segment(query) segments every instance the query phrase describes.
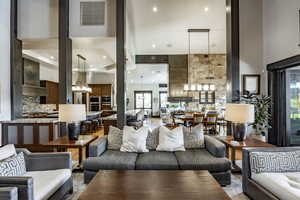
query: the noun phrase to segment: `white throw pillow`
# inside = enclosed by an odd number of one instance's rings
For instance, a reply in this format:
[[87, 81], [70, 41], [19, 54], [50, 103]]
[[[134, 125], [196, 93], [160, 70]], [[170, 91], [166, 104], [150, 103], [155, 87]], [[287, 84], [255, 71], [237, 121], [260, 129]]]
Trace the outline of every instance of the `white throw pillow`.
[[149, 152], [149, 151], [146, 147], [146, 141], [148, 134], [148, 127], [142, 127], [136, 131], [133, 127], [125, 126], [123, 130], [123, 136], [122, 145], [120, 150], [123, 152]]
[[183, 127], [178, 127], [172, 130], [170, 130], [167, 128], [163, 126], [161, 126], [159, 130], [159, 144], [156, 150], [159, 151], [168, 151], [172, 152], [177, 151], [185, 151], [184, 144], [183, 131]]
[[122, 143], [123, 131], [119, 129], [116, 127], [110, 126], [109, 129], [108, 138], [107, 136], [108, 141], [108, 145], [107, 149], [110, 150], [117, 150], [119, 151], [121, 147]]
[[193, 149], [204, 148], [205, 146], [204, 141], [204, 137], [203, 128], [202, 124], [200, 124], [196, 126], [191, 128], [183, 127], [184, 141], [184, 145], [186, 149]]
[[13, 156], [16, 156], [17, 154], [15, 148], [13, 144], [9, 144], [7, 145], [6, 145], [0, 148], [0, 161], [3, 160], [4, 160]]

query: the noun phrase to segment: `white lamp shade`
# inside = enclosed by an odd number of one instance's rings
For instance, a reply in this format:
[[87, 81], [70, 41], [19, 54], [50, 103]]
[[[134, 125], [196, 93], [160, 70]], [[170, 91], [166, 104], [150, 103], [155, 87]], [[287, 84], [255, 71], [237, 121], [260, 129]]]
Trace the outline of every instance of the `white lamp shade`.
[[230, 121], [236, 123], [253, 123], [255, 119], [255, 114], [254, 105], [246, 104], [228, 104], [226, 105], [225, 116], [225, 120]]
[[59, 107], [59, 121], [70, 122], [77, 122], [81, 121], [86, 120], [86, 106], [83, 104], [60, 104]]

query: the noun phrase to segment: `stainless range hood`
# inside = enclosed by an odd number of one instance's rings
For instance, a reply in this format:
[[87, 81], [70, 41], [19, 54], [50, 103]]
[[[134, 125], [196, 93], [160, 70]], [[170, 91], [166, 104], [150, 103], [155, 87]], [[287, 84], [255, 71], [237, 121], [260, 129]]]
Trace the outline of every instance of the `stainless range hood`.
[[43, 87], [40, 87], [40, 64], [37, 62], [30, 60], [26, 58], [23, 58], [23, 95], [28, 96], [48, 96], [48, 89]]

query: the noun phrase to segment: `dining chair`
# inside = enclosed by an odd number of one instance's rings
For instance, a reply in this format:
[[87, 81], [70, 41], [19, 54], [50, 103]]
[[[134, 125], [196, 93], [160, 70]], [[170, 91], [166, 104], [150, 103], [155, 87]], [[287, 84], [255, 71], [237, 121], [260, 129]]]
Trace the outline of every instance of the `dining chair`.
[[193, 126], [195, 126], [204, 122], [205, 114], [201, 113], [194, 113], [193, 116]]
[[208, 133], [211, 129], [212, 130], [216, 133], [217, 128], [217, 124], [218, 114], [208, 114], [207, 113], [205, 122], [204, 124], [206, 133], [207, 131]]

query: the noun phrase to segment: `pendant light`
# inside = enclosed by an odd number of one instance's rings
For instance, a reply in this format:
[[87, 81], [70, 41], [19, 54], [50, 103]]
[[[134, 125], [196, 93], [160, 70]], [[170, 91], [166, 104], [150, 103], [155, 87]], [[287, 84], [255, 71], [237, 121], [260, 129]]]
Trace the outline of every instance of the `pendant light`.
[[188, 83], [186, 84], [184, 84], [184, 91], [187, 92], [191, 92], [210, 91], [215, 91], [215, 89], [216, 89], [214, 84], [201, 83], [199, 84], [190, 84], [189, 81], [190, 66], [191, 48], [191, 33], [207, 33], [208, 37], [208, 66], [209, 70], [208, 71], [208, 77], [207, 75], [206, 79], [214, 79], [214, 73], [212, 76], [210, 73], [211, 64], [210, 59], [210, 29], [188, 29]]
[[[77, 57], [79, 73], [78, 71], [78, 77], [76, 83], [76, 85], [72, 87], [72, 91], [75, 92], [87, 93], [91, 93], [92, 91], [92, 90], [88, 85], [86, 79], [87, 74], [86, 71], [86, 58], [78, 54]], [[84, 61], [83, 62], [83, 71], [80, 71], [81, 67], [80, 64], [80, 60]]]

